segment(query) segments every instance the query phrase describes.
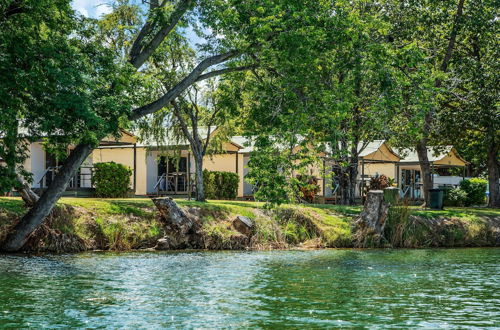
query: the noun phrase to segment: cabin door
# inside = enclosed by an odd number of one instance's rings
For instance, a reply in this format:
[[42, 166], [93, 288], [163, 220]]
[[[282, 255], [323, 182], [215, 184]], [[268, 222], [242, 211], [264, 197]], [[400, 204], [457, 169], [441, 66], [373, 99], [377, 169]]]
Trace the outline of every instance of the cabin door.
[[405, 197], [408, 197], [412, 199], [417, 199], [421, 198], [422, 185], [421, 180], [421, 174], [420, 170], [407, 169], [403, 169], [401, 175], [402, 173], [402, 179], [401, 190], [405, 193]]

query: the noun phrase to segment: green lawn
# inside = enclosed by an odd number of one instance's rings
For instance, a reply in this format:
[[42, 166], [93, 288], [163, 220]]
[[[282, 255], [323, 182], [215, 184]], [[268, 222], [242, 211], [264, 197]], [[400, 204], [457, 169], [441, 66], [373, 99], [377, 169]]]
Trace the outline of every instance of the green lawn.
[[[149, 198], [104, 199], [90, 198], [80, 198], [64, 197], [60, 199], [59, 204], [63, 204], [81, 207], [103, 215], [132, 214], [138, 216], [146, 216], [156, 211], [152, 202]], [[254, 217], [253, 209], [263, 209], [264, 203], [259, 202], [239, 201], [210, 200], [206, 203], [202, 203], [183, 199], [175, 199], [179, 205], [191, 207], [202, 207], [211, 210], [227, 211], [233, 213]], [[500, 216], [500, 209], [480, 208], [448, 207], [443, 210], [435, 210], [423, 209], [419, 207], [411, 206], [411, 214], [428, 218], [445, 217], [469, 217], [470, 215], [485, 216]], [[344, 216], [356, 216], [361, 212], [362, 206], [349, 206], [324, 204], [299, 204], [297, 205], [285, 205], [281, 207], [305, 208], [320, 214], [330, 214], [334, 213]], [[5, 210], [20, 215], [24, 213], [25, 209], [20, 198], [10, 197], [0, 197], [0, 210]]]

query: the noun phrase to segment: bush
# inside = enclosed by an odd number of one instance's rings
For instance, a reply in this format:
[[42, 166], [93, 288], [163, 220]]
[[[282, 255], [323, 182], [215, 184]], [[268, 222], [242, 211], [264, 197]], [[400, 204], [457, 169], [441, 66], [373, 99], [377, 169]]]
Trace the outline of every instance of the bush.
[[206, 198], [211, 199], [232, 199], [236, 198], [238, 189], [239, 181], [239, 176], [237, 173], [227, 172], [213, 171], [203, 170], [203, 181], [205, 192]]
[[313, 203], [315, 195], [320, 191], [320, 187], [318, 184], [318, 180], [316, 177], [307, 175], [299, 175], [298, 174], [297, 179], [299, 182], [299, 190], [300, 192], [298, 197], [308, 202], [309, 203]]
[[444, 192], [444, 206], [465, 206], [467, 202], [467, 193], [463, 190], [459, 188], [453, 188], [451, 189], [445, 189]]
[[95, 188], [95, 194], [97, 197], [110, 198], [115, 198], [126, 197], [128, 193], [132, 171], [129, 167], [113, 162], [106, 162], [102, 163], [98, 163], [94, 164], [94, 171], [92, 179], [92, 182]]
[[368, 191], [373, 190], [382, 190], [386, 188], [391, 186], [393, 182], [393, 180], [382, 174], [382, 175], [374, 177], [371, 178], [368, 187]]
[[485, 203], [486, 194], [487, 186], [487, 181], [484, 179], [477, 178], [468, 179], [464, 180], [460, 183], [460, 187], [467, 195], [466, 206], [475, 205], [480, 205]]

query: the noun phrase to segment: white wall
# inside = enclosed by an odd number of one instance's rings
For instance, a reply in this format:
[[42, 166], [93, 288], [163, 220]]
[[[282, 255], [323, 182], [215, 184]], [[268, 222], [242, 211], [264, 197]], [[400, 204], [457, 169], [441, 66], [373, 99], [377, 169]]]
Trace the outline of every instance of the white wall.
[[147, 182], [147, 193], [154, 193], [154, 187], [158, 179], [157, 177], [158, 173], [158, 165], [157, 161], [158, 153], [157, 151], [149, 151], [151, 152], [147, 152], [146, 159]]
[[[459, 176], [441, 176], [434, 174], [433, 178], [434, 188], [439, 188], [439, 186], [458, 186], [463, 179], [463, 177]], [[465, 178], [468, 179], [470, 178]]]
[[[243, 157], [243, 176], [246, 177], [247, 173], [248, 175], [249, 170], [248, 166], [247, 166], [250, 159], [250, 156], [247, 154], [240, 154], [240, 157]], [[244, 196], [252, 196], [253, 194], [253, 185], [252, 185], [245, 180], [244, 181], [243, 188], [243, 192]]]
[[39, 188], [40, 186], [38, 183], [42, 177], [45, 171], [45, 150], [40, 142], [35, 142], [30, 145], [30, 151], [31, 171], [33, 174], [33, 179], [32, 188]]

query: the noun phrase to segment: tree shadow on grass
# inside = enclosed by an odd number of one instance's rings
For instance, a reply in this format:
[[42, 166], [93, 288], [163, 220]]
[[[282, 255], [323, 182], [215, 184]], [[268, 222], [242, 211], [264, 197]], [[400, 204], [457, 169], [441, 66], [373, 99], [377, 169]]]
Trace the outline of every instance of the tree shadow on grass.
[[132, 201], [124, 199], [125, 200], [109, 200], [110, 210], [109, 208], [110, 213], [117, 214], [130, 214], [141, 217], [150, 216], [152, 210], [155, 206], [149, 200], [141, 201]]

